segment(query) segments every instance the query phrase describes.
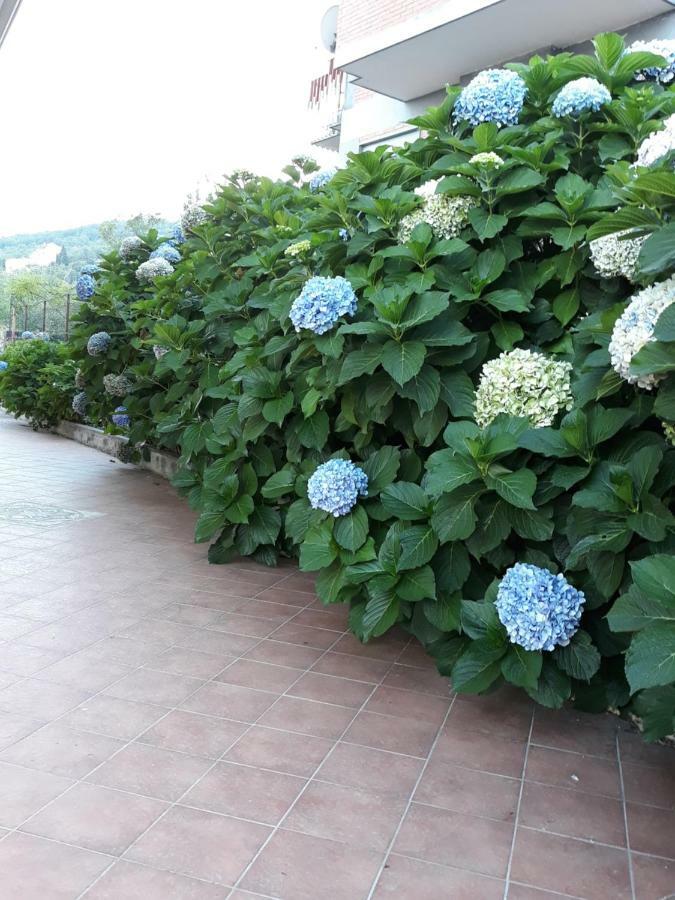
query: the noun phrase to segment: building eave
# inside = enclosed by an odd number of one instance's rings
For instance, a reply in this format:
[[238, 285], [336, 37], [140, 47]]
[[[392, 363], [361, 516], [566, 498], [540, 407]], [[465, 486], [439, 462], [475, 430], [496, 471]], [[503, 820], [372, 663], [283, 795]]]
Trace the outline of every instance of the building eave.
[[558, 0], [449, 0], [427, 13], [344, 45], [338, 44], [335, 56], [335, 66], [349, 73], [358, 85], [404, 102], [430, 93], [447, 83], [457, 83], [461, 77], [485, 67], [521, 57], [534, 49], [554, 45], [561, 47], [577, 44], [602, 31], [617, 31], [673, 11], [669, 0], [569, 0], [562, 3]]

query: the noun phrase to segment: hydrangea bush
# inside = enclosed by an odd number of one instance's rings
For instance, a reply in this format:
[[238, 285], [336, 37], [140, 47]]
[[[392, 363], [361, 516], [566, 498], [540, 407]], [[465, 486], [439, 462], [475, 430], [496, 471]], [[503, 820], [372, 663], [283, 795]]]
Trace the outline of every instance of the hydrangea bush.
[[[585, 710], [636, 707], [648, 682], [630, 674], [652, 666], [631, 636], [637, 575], [651, 560], [672, 559], [675, 450], [666, 442], [662, 422], [675, 422], [664, 396], [671, 379], [665, 307], [653, 327], [653, 337], [629, 360], [630, 372], [666, 375], [651, 392], [617, 374], [609, 354], [613, 328], [635, 295], [671, 274], [649, 249], [666, 227], [669, 196], [637, 162], [639, 151], [675, 110], [668, 86], [633, 77], [666, 60], [644, 51], [628, 52], [616, 35], [601, 35], [592, 57], [563, 54], [484, 74], [412, 122], [426, 135], [401, 148], [360, 153], [314, 193], [303, 186], [312, 166], [299, 159], [286, 169], [287, 180], [231, 176], [191, 224], [174, 272], [162, 280], [138, 283], [134, 273], [160, 241], [151, 236], [128, 262], [115, 253], [102, 262], [95, 296], [83, 306], [77, 340], [92, 408], [103, 401], [102, 375], [130, 373], [135, 388], [127, 398], [131, 443], [159, 443], [180, 453], [175, 485], [199, 514], [195, 539], [209, 543], [209, 560], [220, 564], [244, 555], [272, 565], [281, 556], [298, 557], [302, 570], [317, 573], [316, 590], [325, 603], [348, 602], [351, 629], [364, 641], [399, 626], [418, 638], [459, 691], [479, 693], [505, 680], [550, 707], [572, 700]], [[594, 263], [590, 243], [616, 231], [642, 241], [632, 278], [605, 276]], [[90, 334], [104, 330], [112, 336], [108, 352], [91, 359], [84, 349]], [[289, 257], [287, 247], [310, 240], [311, 254]], [[653, 714], [649, 734], [667, 733]], [[673, 175], [666, 157], [657, 172]], [[647, 574], [636, 588], [649, 595]], [[580, 90], [579, 78], [598, 82]]]

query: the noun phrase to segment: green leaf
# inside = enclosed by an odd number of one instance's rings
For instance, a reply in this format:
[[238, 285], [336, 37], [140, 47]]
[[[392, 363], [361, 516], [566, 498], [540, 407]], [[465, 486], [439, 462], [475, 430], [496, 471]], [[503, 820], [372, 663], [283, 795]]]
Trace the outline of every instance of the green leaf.
[[648, 741], [655, 741], [675, 733], [675, 685], [649, 689], [640, 692], [633, 700], [633, 708], [642, 721], [643, 737]]
[[534, 188], [543, 183], [544, 178], [538, 171], [524, 167], [518, 167], [509, 171], [501, 177], [497, 185], [496, 192], [497, 199], [507, 195], [518, 193]]
[[675, 681], [675, 623], [660, 623], [648, 627], [634, 635], [626, 655], [626, 676], [633, 693], [641, 689], [668, 685]]
[[519, 687], [535, 689], [542, 669], [542, 653], [534, 651], [528, 651], [515, 644], [510, 644], [506, 656], [501, 660], [501, 673], [507, 681]]
[[338, 602], [342, 590], [346, 583], [345, 570], [343, 566], [338, 563], [334, 563], [328, 568], [321, 570], [317, 576], [315, 582], [315, 590], [320, 600], [325, 604], [332, 604]]
[[600, 654], [592, 642], [590, 635], [586, 631], [580, 630], [575, 633], [568, 645], [563, 647], [556, 647], [553, 655], [559, 667], [573, 678], [589, 682], [599, 669], [601, 660]]
[[406, 330], [433, 320], [442, 313], [448, 309], [449, 301], [447, 292], [429, 291], [419, 295], [410, 302], [406, 308], [404, 318], [399, 322], [399, 327]]
[[468, 553], [463, 543], [457, 542], [441, 546], [434, 558], [433, 565], [435, 570], [438, 589], [449, 594], [461, 589], [468, 578], [471, 571], [471, 564]]
[[437, 503], [431, 518], [432, 527], [442, 542], [466, 540], [475, 530], [477, 519], [475, 508], [475, 503], [483, 490], [483, 486], [469, 485], [464, 485], [452, 493], [443, 495]]
[[224, 510], [224, 515], [229, 522], [241, 524], [249, 522], [249, 518], [254, 509], [254, 504], [253, 499], [249, 494], [244, 494], [239, 497]]
[[429, 365], [423, 365], [420, 371], [402, 386], [398, 387], [398, 394], [404, 398], [412, 400], [416, 403], [421, 416], [430, 411], [437, 405], [440, 393], [440, 377], [437, 369]]
[[396, 447], [386, 446], [373, 453], [367, 460], [359, 464], [368, 477], [368, 496], [373, 497], [377, 495], [386, 487], [394, 481], [400, 462], [400, 452]]
[[452, 686], [457, 692], [472, 693], [480, 693], [484, 691], [499, 677], [501, 670], [500, 661], [505, 652], [505, 647], [495, 647], [485, 639], [472, 642], [457, 661], [452, 670]]
[[357, 506], [349, 513], [336, 519], [333, 530], [333, 535], [338, 544], [346, 550], [355, 551], [359, 549], [365, 541], [368, 534], [369, 524], [367, 515], [363, 507]]
[[675, 305], [671, 304], [661, 314], [657, 320], [654, 331], [654, 336], [657, 340], [675, 342]]
[[424, 487], [431, 494], [435, 496], [444, 493], [450, 493], [462, 485], [468, 484], [480, 478], [480, 472], [474, 460], [458, 453], [451, 449], [437, 451], [430, 456], [427, 462], [427, 473], [424, 479]]
[[195, 542], [200, 543], [208, 540], [227, 523], [222, 511], [215, 512], [203, 512], [200, 516], [195, 527]]
[[537, 485], [536, 475], [530, 469], [522, 469], [515, 472], [508, 472], [496, 475], [487, 475], [486, 484], [508, 503], [513, 506], [523, 509], [535, 509], [532, 498]]
[[541, 675], [536, 688], [526, 687], [525, 689], [530, 697], [542, 705], [551, 708], [561, 708], [566, 700], [571, 696], [571, 683], [568, 675], [562, 672], [549, 658], [543, 660]]
[[468, 213], [468, 218], [479, 239], [483, 241], [494, 237], [501, 232], [508, 223], [508, 218], [503, 215], [494, 213], [494, 212], [483, 207], [472, 207]]
[[650, 625], [665, 622], [675, 623], [675, 603], [670, 603], [666, 600], [644, 593], [634, 585], [629, 588], [628, 592], [620, 596], [614, 603], [607, 616], [610, 629], [616, 632], [627, 632], [638, 631]]
[[474, 413], [475, 393], [473, 383], [467, 374], [462, 370], [445, 371], [441, 376], [441, 398], [446, 404], [455, 418], [472, 418]]
[[630, 373], [634, 375], [657, 374], [664, 374], [675, 371], [675, 342], [647, 342], [632, 359], [630, 366]]
[[333, 520], [327, 520], [314, 526], [308, 530], [300, 547], [300, 568], [304, 571], [315, 571], [329, 566], [337, 557], [337, 549], [332, 537], [333, 527]]
[[431, 526], [417, 525], [407, 527], [400, 536], [401, 548], [401, 554], [398, 564], [399, 572], [408, 569], [415, 569], [427, 563], [433, 556], [438, 546], [438, 540]]
[[669, 223], [648, 237], [640, 249], [638, 260], [638, 270], [642, 275], [652, 276], [671, 271], [675, 266], [675, 223]]
[[451, 597], [449, 598], [442, 598], [425, 600], [422, 606], [425, 617], [429, 622], [441, 631], [458, 631], [460, 624], [460, 602], [458, 597]]
[[500, 289], [483, 295], [482, 300], [502, 312], [526, 312], [530, 305], [529, 297], [523, 292], [513, 289]]
[[284, 468], [270, 476], [262, 487], [261, 492], [262, 496], [269, 499], [275, 499], [289, 493], [294, 490], [296, 476], [293, 470]]
[[400, 599], [410, 602], [417, 602], [421, 600], [429, 599], [433, 600], [436, 596], [436, 589], [435, 578], [433, 570], [429, 565], [425, 565], [419, 568], [404, 572], [396, 585], [396, 592]]
[[262, 409], [262, 414], [266, 421], [281, 426], [286, 415], [288, 415], [293, 407], [294, 400], [293, 393], [289, 391], [282, 398], [278, 399], [269, 400], [264, 403]]
[[382, 349], [381, 356], [381, 363], [384, 369], [399, 385], [403, 385], [416, 375], [422, 367], [426, 354], [425, 345], [418, 341], [406, 341], [400, 343], [392, 340], [387, 342]]
[[365, 374], [372, 374], [377, 366], [379, 365], [383, 347], [379, 344], [366, 344], [362, 349], [351, 352], [345, 357], [338, 380], [339, 385], [345, 384]]
[[664, 554], [650, 556], [645, 559], [630, 563], [634, 582], [638, 589], [648, 596], [666, 602], [675, 606], [675, 557]]
[[302, 446], [311, 449], [322, 450], [327, 442], [330, 424], [328, 414], [323, 410], [319, 410], [309, 417], [302, 421], [297, 430], [297, 436]]
[[504, 635], [504, 630], [500, 623], [495, 605], [491, 602], [482, 602], [461, 600], [461, 628], [470, 637], [476, 640], [486, 638], [490, 638], [495, 644], [500, 643]]
[[553, 313], [562, 325], [567, 325], [574, 317], [577, 313], [580, 305], [580, 297], [577, 288], [560, 293], [553, 302]]
[[303, 538], [308, 528], [313, 512], [308, 502], [303, 499], [298, 499], [289, 507], [286, 516], [284, 526], [286, 535], [294, 542], [297, 543]]
[[524, 337], [524, 333], [522, 327], [514, 322], [500, 320], [491, 326], [491, 332], [498, 347], [504, 351], [508, 351], [512, 349], [514, 345]]
[[418, 485], [408, 482], [399, 482], [386, 487], [380, 497], [383, 508], [391, 516], [406, 521], [413, 521], [426, 517], [430, 502], [428, 497]]

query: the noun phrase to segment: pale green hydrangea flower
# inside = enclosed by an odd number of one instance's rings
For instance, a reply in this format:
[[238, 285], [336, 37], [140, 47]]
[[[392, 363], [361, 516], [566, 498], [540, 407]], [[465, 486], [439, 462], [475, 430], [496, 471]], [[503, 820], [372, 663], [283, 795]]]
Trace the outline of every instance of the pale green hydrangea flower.
[[430, 226], [436, 238], [445, 239], [456, 237], [467, 223], [469, 210], [479, 202], [475, 198], [466, 196], [449, 197], [443, 194], [435, 194], [438, 180], [432, 180], [417, 188], [414, 193], [424, 198], [424, 204], [420, 207], [404, 217], [399, 224], [398, 239], [400, 243], [405, 243], [410, 237], [414, 228], [421, 223], [425, 223]]
[[287, 247], [284, 252], [284, 255], [288, 257], [295, 258], [300, 256], [310, 251], [311, 249], [311, 244], [309, 240], [303, 240], [292, 244]]
[[500, 413], [529, 418], [534, 427], [550, 426], [559, 411], [571, 409], [573, 401], [570, 384], [572, 367], [570, 363], [554, 360], [539, 353], [524, 349], [513, 349], [486, 363], [482, 370], [475, 400], [475, 420], [481, 427], [485, 427]]
[[499, 168], [504, 164], [504, 160], [496, 152], [480, 152], [471, 157], [469, 163], [487, 169], [495, 169]]
[[663, 429], [666, 440], [672, 445], [675, 446], [675, 424], [664, 421], [663, 420], [662, 425]]

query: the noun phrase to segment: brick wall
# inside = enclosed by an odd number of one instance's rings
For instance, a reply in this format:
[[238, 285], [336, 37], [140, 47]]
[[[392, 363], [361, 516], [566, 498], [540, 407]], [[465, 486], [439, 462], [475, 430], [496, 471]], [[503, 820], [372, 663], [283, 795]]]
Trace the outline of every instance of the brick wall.
[[446, 0], [340, 0], [337, 33], [338, 46], [342, 46], [354, 40], [362, 38], [372, 33], [408, 20], [446, 2]]

